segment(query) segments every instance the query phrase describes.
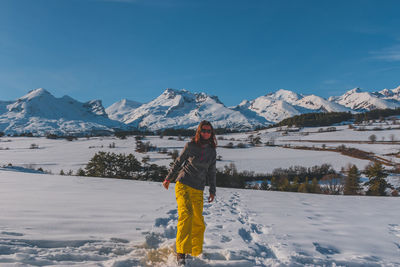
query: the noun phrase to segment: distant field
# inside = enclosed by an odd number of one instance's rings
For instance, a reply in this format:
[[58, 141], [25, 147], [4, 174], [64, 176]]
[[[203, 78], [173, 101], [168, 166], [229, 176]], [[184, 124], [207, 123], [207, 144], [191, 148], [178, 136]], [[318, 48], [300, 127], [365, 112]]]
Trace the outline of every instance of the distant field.
[[[342, 145], [355, 148], [372, 153], [386, 160], [396, 163], [400, 163], [400, 159], [396, 155], [400, 150], [399, 139], [394, 143], [382, 143], [382, 138], [388, 141], [393, 133], [396, 138], [400, 138], [400, 130], [376, 131], [361, 132], [352, 130], [345, 126], [337, 126], [337, 131], [320, 133], [317, 128], [305, 128], [298, 132], [291, 132], [284, 134], [273, 129], [264, 130], [256, 132], [238, 133], [217, 136], [225, 140], [218, 140], [219, 146], [217, 150], [218, 155], [222, 157], [217, 163], [217, 168], [223, 168], [226, 164], [234, 163], [238, 170], [246, 170], [261, 173], [271, 172], [276, 168], [286, 168], [296, 165], [308, 167], [328, 163], [338, 170], [350, 163], [356, 164], [359, 169], [363, 169], [370, 161], [354, 158], [329, 151], [295, 150], [282, 147], [289, 144], [294, 146], [299, 145], [311, 147], [321, 147], [325, 144], [328, 149]], [[71, 170], [75, 172], [80, 168], [84, 168], [87, 163], [96, 152], [101, 151], [120, 153], [132, 153], [140, 160], [145, 156], [150, 156], [150, 162], [160, 165], [169, 166], [172, 160], [170, 156], [153, 151], [145, 154], [135, 152], [135, 138], [131, 136], [124, 140], [113, 137], [105, 137], [81, 138], [73, 141], [28, 137], [0, 137], [0, 164], [5, 165], [9, 164], [31, 168], [40, 168], [56, 173]], [[168, 151], [181, 150], [189, 138], [179, 141], [174, 137], [147, 136], [143, 141], [151, 143], [161, 149], [167, 149]], [[260, 137], [261, 144], [253, 147], [248, 144], [250, 135]], [[371, 134], [375, 134], [380, 142], [369, 143], [368, 138]], [[278, 146], [265, 146], [265, 143], [271, 141]], [[224, 148], [231, 142], [235, 148]], [[244, 144], [245, 148], [236, 148], [239, 143]], [[38, 149], [31, 149], [32, 144], [37, 145]], [[109, 148], [114, 143], [116, 148]], [[304, 132], [309, 132], [305, 137]]]

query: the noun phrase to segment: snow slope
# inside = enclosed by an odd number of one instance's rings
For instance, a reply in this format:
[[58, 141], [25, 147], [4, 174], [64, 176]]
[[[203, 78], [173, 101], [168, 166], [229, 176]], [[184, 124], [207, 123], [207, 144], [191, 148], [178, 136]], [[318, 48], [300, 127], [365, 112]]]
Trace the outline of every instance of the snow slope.
[[130, 113], [135, 109], [141, 106], [143, 104], [138, 102], [125, 99], [122, 99], [122, 100], [113, 104], [107, 108], [105, 110], [109, 117], [110, 118], [114, 120], [123, 121], [125, 121], [130, 118], [125, 116], [129, 116]]
[[294, 116], [302, 114], [302, 110], [305, 113], [313, 112], [310, 110], [305, 111], [304, 109], [300, 110], [294, 106], [282, 100], [276, 100], [272, 99], [267, 96], [261, 96], [254, 100], [250, 101], [244, 101], [234, 108], [235, 110], [242, 111], [249, 110], [254, 112], [260, 116], [265, 118], [266, 120], [274, 122], [279, 122], [285, 118]]
[[[0, 170], [0, 200], [1, 206], [0, 227], [0, 266], [176, 266], [173, 255], [177, 220], [177, 211], [173, 183], [168, 192], [158, 183], [98, 178], [57, 176], [38, 174], [29, 174]], [[215, 202], [210, 204], [205, 202], [203, 214], [207, 225], [205, 234], [203, 254], [197, 258], [189, 258], [187, 266], [379, 266], [398, 266], [400, 262], [400, 214], [394, 210], [398, 203], [398, 198], [354, 196], [334, 196], [218, 188]]]
[[314, 95], [308, 95], [297, 101], [297, 105], [301, 106], [308, 109], [314, 110], [318, 110], [322, 112], [346, 112], [351, 111], [351, 109], [338, 104], [334, 102], [329, 101], [321, 97]]

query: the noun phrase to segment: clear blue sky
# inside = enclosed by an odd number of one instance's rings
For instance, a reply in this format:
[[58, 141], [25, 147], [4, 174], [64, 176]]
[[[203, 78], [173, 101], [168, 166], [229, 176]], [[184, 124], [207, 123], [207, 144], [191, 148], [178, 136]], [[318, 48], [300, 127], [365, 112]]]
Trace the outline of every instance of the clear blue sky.
[[162, 93], [165, 88], [185, 89], [219, 96], [227, 106], [235, 105], [244, 99], [252, 99], [282, 88], [305, 94], [313, 93], [325, 97], [342, 94], [349, 89], [360, 87], [367, 91], [400, 86], [400, 1], [361, 1], [263, 0], [89, 0], [0, 0], [0, 100], [13, 100], [36, 88], [44, 87], [57, 97], [68, 95], [80, 101], [99, 99], [107, 106], [123, 98], [144, 102], [148, 102]]

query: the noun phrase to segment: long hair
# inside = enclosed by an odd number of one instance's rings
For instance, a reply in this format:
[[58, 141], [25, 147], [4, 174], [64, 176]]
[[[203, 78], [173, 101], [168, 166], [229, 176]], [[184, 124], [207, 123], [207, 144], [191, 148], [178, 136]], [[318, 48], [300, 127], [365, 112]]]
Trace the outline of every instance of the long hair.
[[211, 130], [211, 135], [209, 139], [208, 140], [210, 144], [213, 148], [216, 148], [217, 146], [217, 141], [213, 127], [209, 121], [204, 120], [202, 121], [201, 121], [197, 128], [195, 135], [192, 139], [192, 143], [193, 142], [200, 146], [202, 142], [201, 134], [201, 130], [204, 125], [206, 125], [210, 126]]

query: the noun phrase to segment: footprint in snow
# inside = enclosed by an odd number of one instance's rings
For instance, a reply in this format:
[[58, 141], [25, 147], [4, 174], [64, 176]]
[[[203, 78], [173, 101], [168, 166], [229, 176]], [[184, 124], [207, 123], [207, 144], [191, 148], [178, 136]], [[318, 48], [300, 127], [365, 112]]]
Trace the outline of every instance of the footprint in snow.
[[166, 213], [170, 216], [167, 218], [161, 218], [163, 217], [157, 218], [155, 220], [155, 226], [158, 227], [166, 227], [169, 223], [170, 221], [177, 220], [177, 209], [174, 209], [169, 211]]
[[226, 243], [232, 241], [232, 238], [231, 238], [227, 236], [222, 235], [221, 237], [221, 241], [222, 243]]
[[252, 239], [250, 231], [247, 230], [243, 228], [240, 228], [238, 231], [239, 236], [247, 243], [251, 242], [252, 240]]
[[4, 235], [15, 236], [24, 236], [24, 234], [15, 232], [10, 232], [2, 231], [4, 232], [0, 232], [0, 234]]
[[319, 243], [315, 242], [313, 242], [313, 246], [314, 245], [316, 250], [320, 253], [324, 255], [331, 255], [338, 254], [341, 252], [336, 248], [334, 247], [329, 245], [325, 246], [321, 246]]
[[262, 244], [256, 243], [255, 244], [256, 248], [255, 250], [258, 256], [259, 255], [260, 255], [265, 258], [272, 258], [276, 259], [277, 258], [274, 252], [267, 246]]
[[264, 233], [262, 231], [262, 225], [258, 225], [253, 223], [250, 225], [250, 229], [251, 229], [253, 233], [260, 234]]
[[390, 224], [388, 225], [389, 231], [389, 233], [394, 235], [400, 238], [400, 226], [397, 224]]
[[98, 262], [111, 260], [115, 260], [120, 256], [124, 257], [132, 252], [135, 249], [129, 245], [130, 241], [120, 238], [112, 238], [109, 240], [36, 240], [14, 239], [0, 239], [0, 263], [2, 260], [1, 255], [15, 255], [12, 257], [7, 259], [7, 262], [11, 264], [16, 263], [24, 263], [37, 266], [54, 265], [59, 265], [67, 262], [71, 265], [87, 262], [93, 265], [97, 265]]

